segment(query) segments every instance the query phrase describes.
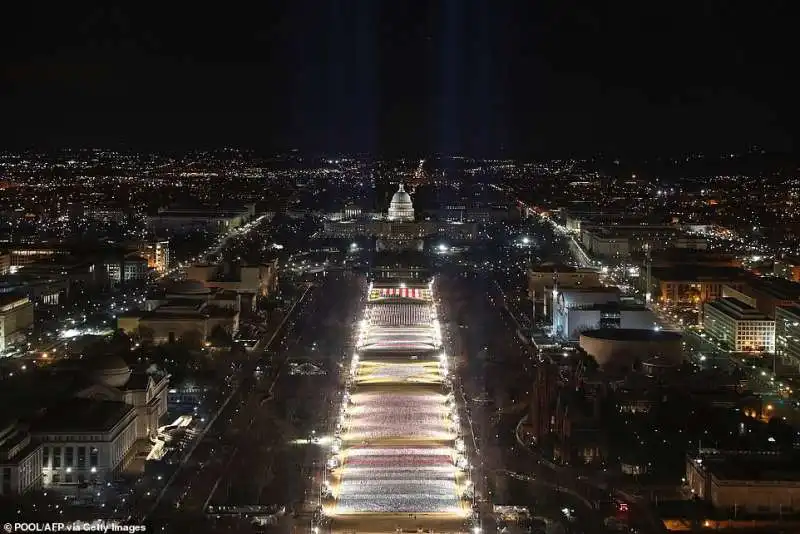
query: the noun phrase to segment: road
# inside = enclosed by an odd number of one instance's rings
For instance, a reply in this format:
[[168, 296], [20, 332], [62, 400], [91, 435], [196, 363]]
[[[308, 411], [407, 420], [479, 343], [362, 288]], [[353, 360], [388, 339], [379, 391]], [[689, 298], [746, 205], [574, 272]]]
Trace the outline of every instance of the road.
[[[260, 504], [286, 506], [287, 510], [296, 514], [296, 521], [284, 521], [281, 526], [288, 530], [295, 523], [301, 527], [310, 526], [311, 513], [318, 504], [317, 489], [323, 480], [327, 432], [333, 408], [337, 407], [340, 388], [339, 366], [350, 359], [349, 343], [361, 299], [366, 289], [362, 279], [349, 273], [333, 273], [326, 276], [307, 312], [289, 329], [275, 357], [284, 362], [278, 374], [271, 401], [259, 403], [248, 416], [252, 424], [239, 442], [238, 454], [233, 458], [210, 501], [212, 505], [235, 506], [246, 504]], [[309, 364], [324, 370], [328, 374], [320, 375], [291, 372]]]
[[251, 232], [258, 231], [262, 225], [270, 223], [270, 219], [263, 215], [256, 218], [244, 225], [236, 228], [225, 234], [220, 236], [204, 250], [196, 256], [174, 266], [159, 276], [159, 279], [170, 278], [180, 274], [186, 267], [195, 263], [205, 263], [210, 261], [224, 250], [230, 244], [232, 239], [247, 237]]
[[[169, 524], [170, 528], [219, 531], [227, 528], [246, 533], [251, 528], [248, 520], [225, 515], [208, 519], [205, 512], [209, 506], [284, 505], [288, 512], [281, 530], [292, 528], [291, 511], [298, 512], [297, 521], [310, 525], [310, 517], [303, 514], [306, 501], [315, 502], [314, 482], [321, 482], [324, 450], [317, 444], [298, 445], [295, 441], [323, 435], [327, 426], [327, 415], [339, 389], [338, 370], [346, 351], [359, 301], [364, 292], [364, 280], [349, 273], [336, 273], [320, 278], [320, 287], [311, 290], [264, 352], [257, 352], [243, 370], [241, 386], [192, 456], [191, 460], [153, 515], [154, 526]], [[309, 363], [326, 371], [325, 375], [306, 376], [292, 373], [293, 364]], [[259, 378], [253, 372], [256, 365], [267, 365], [272, 369]]]
[[[277, 331], [270, 336], [270, 340], [252, 353], [250, 359], [240, 370], [235, 379], [232, 391], [222, 401], [215, 418], [209, 421], [196, 442], [168, 483], [163, 489], [154, 503], [142, 503], [139, 516], [148, 518], [155, 526], [174, 518], [176, 510], [180, 510], [181, 519], [196, 521], [203, 518], [202, 506], [186, 507], [184, 502], [195, 494], [202, 495], [203, 481], [209, 479], [214, 480], [213, 470], [217, 465], [222, 453], [230, 450], [230, 445], [224, 442], [223, 437], [240, 431], [239, 422], [235, 425], [231, 425], [233, 418], [239, 414], [242, 407], [256, 388], [255, 367], [264, 361], [268, 348], [280, 338], [293, 320], [294, 314], [301, 314], [305, 308], [305, 298], [301, 298]], [[311, 291], [310, 287], [304, 297], [308, 297]], [[274, 376], [267, 380], [276, 380]]]
[[[519, 342], [513, 321], [504, 314], [494, 285], [489, 279], [479, 276], [443, 278], [439, 284], [443, 319], [450, 343], [458, 364], [467, 405], [467, 420], [474, 432], [484, 478], [481, 485], [476, 479], [476, 493], [481, 492], [480, 506], [485, 531], [492, 532], [494, 519], [487, 514], [492, 505], [518, 505], [531, 507], [536, 514], [559, 521], [568, 532], [603, 532], [602, 517], [589, 505], [583, 493], [572, 494], [561, 489], [578, 483], [577, 477], [564, 476], [538, 461], [516, 442], [515, 428], [526, 406], [533, 380], [528, 371], [532, 364], [528, 347]], [[562, 509], [570, 510], [573, 520], [567, 520]], [[590, 497], [599, 497], [595, 492]]]

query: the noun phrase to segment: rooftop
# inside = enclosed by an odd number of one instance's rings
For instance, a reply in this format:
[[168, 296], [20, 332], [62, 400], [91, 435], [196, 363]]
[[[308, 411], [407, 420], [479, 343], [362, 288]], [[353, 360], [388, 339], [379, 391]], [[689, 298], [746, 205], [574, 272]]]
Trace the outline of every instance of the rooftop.
[[21, 300], [28, 300], [28, 298], [25, 294], [17, 292], [8, 293], [0, 294], [0, 308], [8, 305], [13, 304]]
[[543, 263], [538, 265], [534, 265], [530, 271], [534, 273], [590, 273], [597, 274], [599, 270], [591, 268], [578, 268], [570, 265], [551, 263]]
[[748, 284], [753, 290], [779, 300], [800, 301], [800, 283], [799, 283], [776, 277], [763, 277], [754, 280]]
[[247, 208], [237, 209], [230, 209], [188, 210], [175, 208], [163, 210], [158, 212], [157, 217], [179, 217], [206, 218], [210, 219], [219, 218], [223, 218], [239, 216], [247, 212]]
[[594, 293], [599, 294], [607, 293], [610, 294], [619, 294], [621, 290], [617, 287], [613, 286], [599, 286], [597, 287], [587, 287], [569, 288], [559, 289], [559, 293], [570, 294], [581, 294], [579, 293], [590, 294]]
[[705, 307], [714, 309], [728, 316], [738, 320], [759, 321], [767, 321], [772, 319], [756, 309], [741, 301], [732, 297], [722, 297], [705, 303]]
[[621, 341], [677, 341], [681, 339], [681, 334], [677, 332], [663, 331], [659, 331], [647, 329], [606, 328], [586, 330], [580, 335], [597, 339]]
[[34, 432], [46, 433], [79, 432], [88, 432], [93, 431], [104, 432], [111, 429], [134, 408], [124, 402], [104, 401], [80, 398], [72, 398], [47, 409], [43, 417], [36, 421], [33, 426]]
[[683, 264], [683, 265], [667, 267], [652, 267], [652, 276], [656, 279], [664, 281], [677, 281], [694, 282], [718, 280], [725, 281], [742, 281], [750, 278], [750, 275], [745, 271], [737, 267], [710, 265], [703, 265]]
[[782, 312], [790, 315], [796, 318], [800, 319], [800, 304], [792, 304], [790, 305], [780, 306], [776, 308], [776, 316]]
[[800, 472], [796, 458], [789, 458], [781, 456], [775, 457], [768, 457], [735, 455], [731, 456], [704, 458], [702, 465], [717, 478], [723, 480], [759, 481], [764, 482], [800, 482]]

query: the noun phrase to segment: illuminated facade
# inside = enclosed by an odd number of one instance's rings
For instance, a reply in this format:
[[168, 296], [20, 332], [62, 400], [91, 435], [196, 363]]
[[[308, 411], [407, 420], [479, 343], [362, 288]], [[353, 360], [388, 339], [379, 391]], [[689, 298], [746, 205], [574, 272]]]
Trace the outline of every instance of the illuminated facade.
[[412, 200], [409, 194], [404, 189], [403, 184], [400, 184], [397, 192], [393, 195], [390, 204], [387, 217], [389, 221], [396, 222], [414, 222], [415, 214]]
[[774, 352], [776, 325], [774, 320], [745, 303], [730, 297], [724, 297], [704, 304], [704, 313], [703, 324], [706, 332], [735, 352]]
[[459, 241], [470, 241], [478, 238], [478, 226], [475, 222], [447, 221], [416, 221], [413, 203], [410, 196], [401, 184], [391, 201], [386, 215], [375, 214], [369, 219], [344, 219], [338, 214], [324, 222], [323, 235], [327, 237], [342, 238], [353, 238], [368, 236], [376, 238], [376, 250], [381, 251], [398, 251], [411, 250], [422, 251], [425, 238], [436, 236]]
[[789, 306], [781, 306], [776, 308], [775, 336], [776, 344], [776, 353], [785, 362], [789, 362], [800, 367], [800, 305], [793, 305]]
[[80, 492], [83, 484], [103, 484], [117, 477], [119, 473], [134, 461], [137, 452], [143, 452], [151, 447], [150, 438], [154, 436], [167, 409], [167, 396], [169, 376], [160, 372], [145, 373], [132, 371], [120, 356], [110, 355], [89, 360], [79, 370], [89, 382], [67, 398], [47, 408], [33, 423], [30, 431], [34, 440], [42, 444], [40, 472], [43, 486], [65, 492]]
[[11, 265], [11, 257], [10, 253], [4, 252], [0, 252], [0, 276], [4, 276], [9, 274]]
[[27, 296], [21, 295], [14, 293], [0, 295], [0, 355], [4, 352], [9, 344], [23, 340], [25, 336], [25, 330], [33, 324], [34, 315], [33, 311], [34, 307], [33, 304]]
[[197, 345], [209, 338], [218, 328], [233, 336], [238, 330], [241, 298], [236, 292], [206, 288], [201, 281], [187, 280], [174, 285], [161, 300], [148, 301], [144, 310], [131, 312], [120, 315], [117, 319], [117, 328], [131, 335], [157, 343], [173, 343], [180, 340]]
[[168, 240], [158, 240], [158, 241], [140, 244], [138, 252], [142, 257], [146, 259], [148, 268], [154, 269], [158, 273], [164, 273], [170, 268], [170, 252]]
[[20, 495], [40, 486], [42, 481], [42, 446], [33, 440], [26, 428], [15, 421], [4, 428], [0, 428], [0, 463], [2, 467], [0, 471], [0, 496]]
[[738, 514], [755, 513], [766, 515], [772, 514], [777, 515], [791, 513], [800, 507], [800, 482], [795, 464], [780, 458], [737, 455], [706, 455], [696, 458], [687, 458], [686, 467], [686, 484], [695, 496], [710, 503], [716, 508], [728, 511], [733, 518]]
[[[652, 268], [652, 284], [655, 289], [655, 297], [662, 303], [672, 305], [697, 305], [723, 296], [723, 290], [726, 286], [741, 292], [749, 279], [746, 272], [736, 267], [720, 266], [676, 266], [663, 268], [657, 267]], [[646, 277], [639, 277], [640, 288], [646, 291]]]

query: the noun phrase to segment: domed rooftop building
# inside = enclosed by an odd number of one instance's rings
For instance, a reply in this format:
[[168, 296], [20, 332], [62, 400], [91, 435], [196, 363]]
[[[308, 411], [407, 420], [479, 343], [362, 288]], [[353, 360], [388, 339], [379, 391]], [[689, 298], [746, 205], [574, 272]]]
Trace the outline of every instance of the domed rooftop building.
[[116, 354], [106, 354], [82, 362], [82, 372], [86, 386], [74, 393], [74, 397], [107, 403], [121, 403], [132, 407], [131, 431], [133, 440], [145, 440], [154, 433], [167, 409], [167, 390], [169, 382], [169, 375], [157, 369], [145, 371], [133, 371], [122, 357]]
[[388, 211], [388, 221], [405, 222], [414, 222], [414, 209], [412, 200], [409, 194], [404, 189], [403, 184], [400, 184], [397, 192], [393, 196]]

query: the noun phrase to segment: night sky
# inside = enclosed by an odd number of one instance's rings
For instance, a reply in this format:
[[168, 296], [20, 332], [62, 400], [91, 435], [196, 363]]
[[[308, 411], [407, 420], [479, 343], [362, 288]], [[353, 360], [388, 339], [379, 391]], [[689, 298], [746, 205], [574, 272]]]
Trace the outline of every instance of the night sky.
[[689, 1], [685, 2], [446, 0], [423, 2], [399, 0], [325, 1], [292, 0], [251, 3], [195, 2], [179, 8], [163, 2], [82, 11], [71, 3], [32, 3], [6, 10], [0, 23], [2, 148], [80, 146], [174, 149], [238, 146], [268, 151], [294, 148], [309, 151], [420, 155], [436, 152], [482, 156], [545, 156], [735, 150], [754, 144], [773, 150], [790, 151], [797, 123], [798, 78], [792, 2]]

